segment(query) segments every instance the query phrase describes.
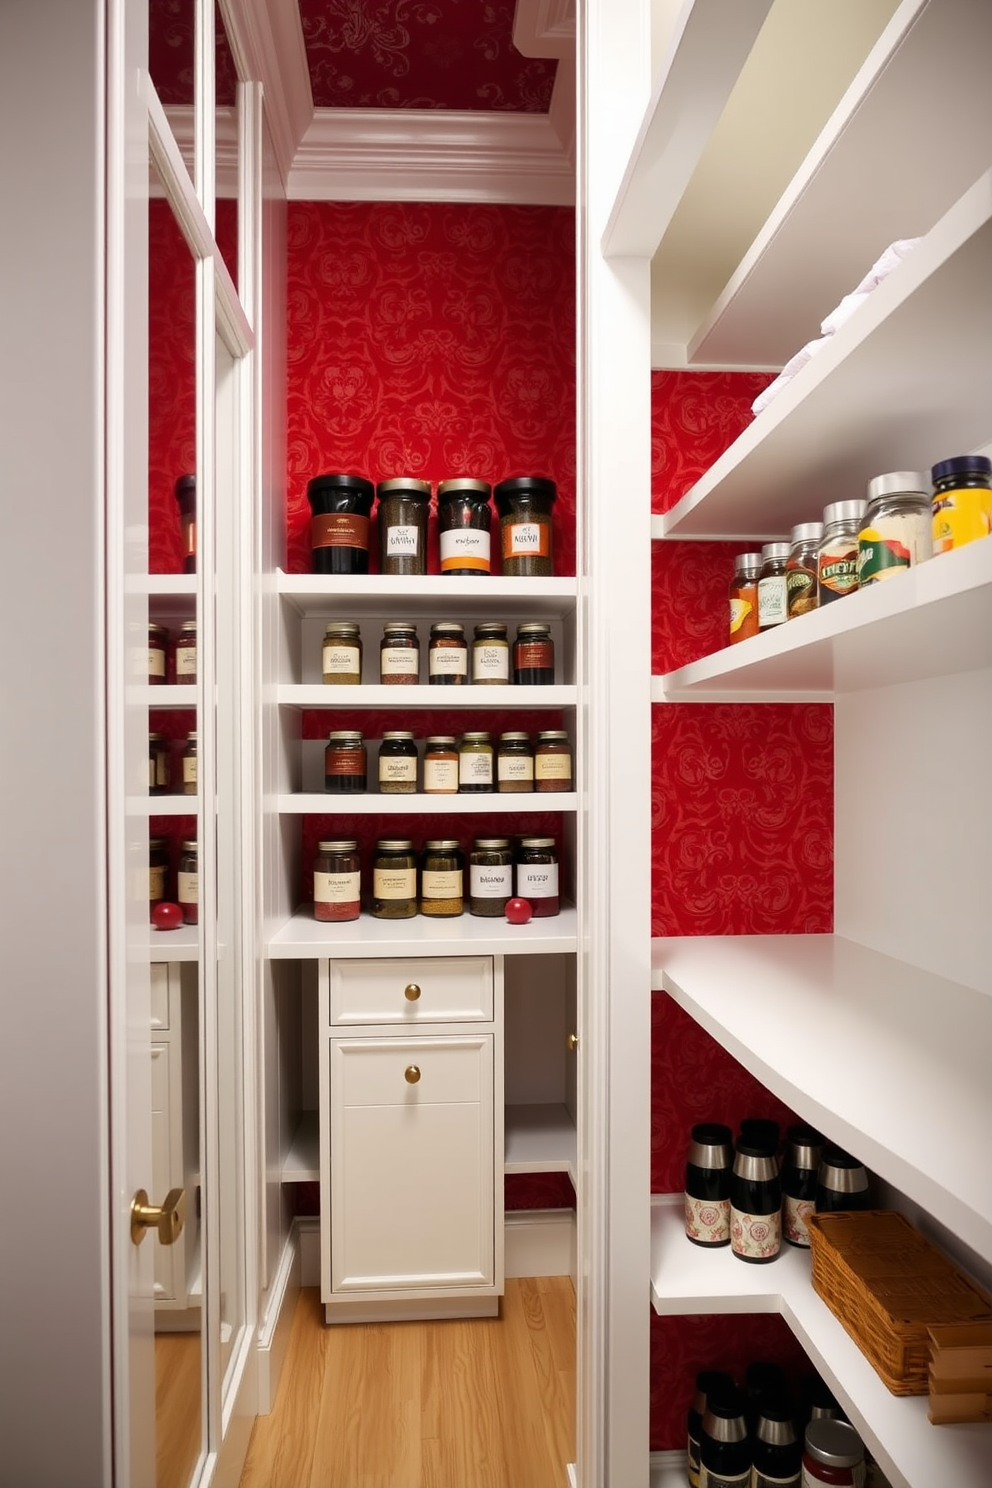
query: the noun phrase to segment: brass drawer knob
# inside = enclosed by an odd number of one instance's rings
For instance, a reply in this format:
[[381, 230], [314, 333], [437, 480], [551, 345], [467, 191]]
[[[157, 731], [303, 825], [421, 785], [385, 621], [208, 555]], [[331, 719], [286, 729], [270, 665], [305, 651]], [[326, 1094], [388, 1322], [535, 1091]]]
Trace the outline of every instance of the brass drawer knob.
[[157, 1232], [159, 1243], [163, 1245], [171, 1245], [177, 1240], [183, 1229], [186, 1212], [186, 1195], [183, 1189], [176, 1188], [169, 1191], [164, 1203], [160, 1206], [150, 1204], [146, 1190], [140, 1188], [134, 1195], [131, 1206], [130, 1234], [133, 1245], [140, 1245], [148, 1230], [153, 1229]]
[[579, 1039], [577, 1034], [573, 1032], [574, 1033], [569, 1033], [566, 1039], [566, 1046], [569, 1052], [576, 1052], [579, 1045]]
[[421, 1077], [421, 1072], [419, 1067], [415, 1065], [409, 1065], [405, 1071], [405, 1079], [407, 1083], [412, 1085], [418, 1083]]
[[421, 995], [421, 990], [420, 986], [414, 983], [410, 983], [405, 988], [404, 995], [407, 1000], [412, 1002], [418, 1000]]

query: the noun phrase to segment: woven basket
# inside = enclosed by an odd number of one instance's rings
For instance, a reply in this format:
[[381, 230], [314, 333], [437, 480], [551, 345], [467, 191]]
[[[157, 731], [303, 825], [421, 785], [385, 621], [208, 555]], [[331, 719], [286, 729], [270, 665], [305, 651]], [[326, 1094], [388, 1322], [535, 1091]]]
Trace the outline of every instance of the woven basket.
[[992, 1320], [992, 1299], [952, 1265], [902, 1215], [894, 1211], [840, 1212], [812, 1216], [809, 1220], [813, 1287], [844, 1327], [892, 1393], [900, 1396], [928, 1393], [929, 1325]]

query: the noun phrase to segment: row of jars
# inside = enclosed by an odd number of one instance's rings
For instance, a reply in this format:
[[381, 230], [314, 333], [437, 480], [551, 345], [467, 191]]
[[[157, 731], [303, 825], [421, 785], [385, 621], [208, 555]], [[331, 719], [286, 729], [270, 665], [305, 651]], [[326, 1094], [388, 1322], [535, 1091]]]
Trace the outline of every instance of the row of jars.
[[736, 1258], [752, 1263], [767, 1263], [779, 1256], [782, 1241], [799, 1248], [810, 1248], [807, 1220], [812, 1213], [871, 1208], [868, 1174], [860, 1161], [827, 1142], [820, 1133], [802, 1123], [789, 1126], [781, 1166], [778, 1158], [779, 1130], [776, 1121], [744, 1120], [735, 1144], [730, 1126], [719, 1123], [699, 1123], [692, 1128], [685, 1173], [685, 1232], [688, 1239], [699, 1246], [713, 1248], [730, 1245]]
[[[528, 836], [514, 843], [507, 837], [476, 838], [468, 857], [467, 884], [465, 853], [457, 839], [428, 839], [419, 856], [411, 839], [381, 839], [374, 845], [368, 912], [377, 919], [400, 920], [420, 915], [448, 918], [462, 915], [466, 908], [471, 915], [493, 918], [503, 916], [512, 897], [528, 900], [533, 918], [556, 916], [560, 912], [558, 854], [554, 837]], [[314, 863], [313, 918], [329, 923], [358, 919], [362, 901], [360, 856], [355, 838], [320, 841]]]
[[822, 522], [801, 523], [792, 529], [790, 541], [765, 544], [759, 553], [738, 554], [730, 590], [729, 640], [731, 645], [896, 575], [932, 557], [989, 534], [992, 512], [992, 460], [972, 455], [951, 458], [933, 466], [930, 476], [916, 472], [894, 472], [877, 476], [868, 483], [866, 500], [846, 500], [826, 506]]
[[[184, 839], [181, 843], [178, 863], [176, 899], [182, 911], [183, 924], [198, 924], [198, 844], [196, 840]], [[169, 866], [168, 841], [161, 837], [152, 837], [149, 841], [149, 888], [150, 910], [154, 910], [156, 905], [166, 901]]]
[[159, 732], [149, 732], [148, 790], [151, 795], [166, 795], [174, 792], [174, 778], [178, 776], [175, 782], [175, 793], [195, 796], [198, 791], [198, 731], [192, 731], [187, 734], [182, 750], [178, 770], [174, 768], [173, 753], [170, 742]]
[[150, 623], [148, 629], [148, 685], [166, 685], [169, 676], [168, 663], [170, 648], [173, 653], [174, 680], [177, 685], [195, 685], [197, 680], [197, 621], [189, 620], [181, 623], [173, 646], [171, 633], [166, 626], [156, 623]]
[[[320, 574], [367, 574], [369, 567], [373, 502], [377, 499], [378, 551], [380, 572], [387, 575], [422, 575], [428, 573], [428, 523], [432, 494], [431, 482], [403, 476], [374, 484], [363, 475], [328, 472], [310, 479], [306, 493], [312, 512], [310, 527], [313, 572]], [[499, 516], [499, 547], [504, 576], [547, 577], [554, 573], [552, 511], [558, 493], [554, 480], [532, 475], [505, 479], [493, 487], [487, 481], [466, 476], [445, 480], [436, 487], [440, 573], [455, 576], [485, 577], [492, 572], [492, 500]]]
[[[519, 624], [511, 647], [507, 623], [498, 620], [476, 623], [470, 650], [463, 623], [440, 620], [430, 625], [427, 673], [428, 684], [437, 685], [550, 685], [555, 681], [555, 651], [549, 623], [529, 622]], [[357, 686], [363, 680], [364, 650], [359, 623], [349, 621], [327, 622], [322, 645], [321, 670], [324, 684]], [[385, 685], [419, 685], [421, 669], [421, 646], [416, 624], [409, 621], [386, 621], [379, 649], [379, 683]]]
[[[467, 731], [459, 738], [453, 735], [433, 735], [425, 739], [422, 764], [413, 732], [405, 730], [387, 730], [378, 747], [375, 777], [380, 794], [416, 794], [420, 788], [427, 795], [498, 793], [561, 793], [573, 790], [572, 750], [567, 732], [559, 730], [540, 731], [533, 742], [525, 731], [511, 731], [500, 734], [496, 743], [487, 731]], [[360, 730], [335, 730], [330, 732], [325, 750], [325, 791], [338, 794], [364, 793], [368, 788], [368, 749]]]

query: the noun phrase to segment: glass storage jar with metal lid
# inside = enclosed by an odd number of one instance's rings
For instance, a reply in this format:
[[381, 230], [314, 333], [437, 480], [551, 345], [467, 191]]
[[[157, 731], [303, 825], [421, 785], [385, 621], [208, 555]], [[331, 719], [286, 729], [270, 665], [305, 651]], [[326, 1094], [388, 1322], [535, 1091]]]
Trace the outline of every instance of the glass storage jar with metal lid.
[[731, 1129], [723, 1124], [706, 1122], [693, 1125], [686, 1163], [684, 1185], [685, 1234], [691, 1242], [702, 1247], [721, 1247], [730, 1244], [730, 1187], [733, 1158], [733, 1141]]
[[752, 1442], [753, 1488], [801, 1488], [801, 1476], [803, 1444], [797, 1431], [791, 1401], [786, 1393], [777, 1392], [764, 1395], [758, 1403]]
[[373, 857], [371, 915], [380, 919], [407, 919], [417, 914], [417, 860], [412, 841], [408, 839], [380, 839], [376, 844]]
[[883, 474], [869, 481], [867, 489], [867, 507], [858, 538], [858, 582], [861, 589], [884, 580], [933, 557], [931, 496], [929, 477], [921, 473], [901, 471]]
[[437, 488], [437, 502], [441, 574], [456, 576], [488, 576], [491, 571], [491, 485], [485, 481], [466, 477], [443, 480]]
[[431, 625], [428, 655], [428, 680], [431, 685], [462, 685], [468, 682], [468, 654], [463, 624], [455, 622], [436, 622]]
[[497, 792], [502, 793], [529, 793], [534, 791], [534, 749], [528, 733], [519, 731], [511, 731], [500, 734], [497, 750]]
[[790, 539], [790, 549], [786, 567], [786, 598], [788, 618], [794, 618], [817, 608], [817, 566], [819, 546], [823, 536], [823, 522], [808, 522], [793, 527]]
[[401, 730], [389, 730], [384, 732], [378, 751], [377, 772], [379, 791], [383, 794], [415, 794], [417, 789], [418, 765], [418, 754], [413, 732]]
[[487, 621], [475, 624], [472, 651], [472, 683], [480, 685], [504, 685], [509, 683], [510, 676], [509, 661], [509, 646], [507, 638], [507, 626], [504, 622]]
[[167, 680], [167, 653], [169, 638], [168, 628], [158, 624], [150, 623], [148, 627], [148, 667], [147, 680], [149, 685], [164, 685]]
[[739, 1259], [754, 1264], [769, 1263], [778, 1256], [781, 1246], [781, 1185], [776, 1157], [763, 1145], [738, 1140], [731, 1179], [731, 1253]]
[[992, 460], [985, 456], [967, 455], [946, 459], [933, 466], [931, 472], [933, 487], [932, 504], [932, 529], [933, 551], [937, 555], [989, 535], [992, 525]]
[[423, 789], [425, 794], [457, 794], [459, 786], [459, 755], [455, 736], [428, 736], [426, 740], [423, 767]]
[[822, 1418], [809, 1421], [805, 1434], [805, 1448], [802, 1461], [803, 1475], [803, 1488], [810, 1488], [817, 1484], [829, 1484], [836, 1488], [863, 1488], [866, 1478], [864, 1446], [855, 1428], [845, 1421]]
[[177, 881], [177, 898], [182, 910], [184, 924], [198, 924], [198, 843], [194, 840], [184, 840], [181, 844]]
[[459, 793], [479, 793], [494, 792], [493, 748], [491, 734], [485, 731], [469, 731], [462, 736], [459, 746]]
[[313, 915], [315, 920], [325, 922], [344, 922], [358, 919], [360, 912], [360, 861], [356, 839], [339, 839], [319, 841], [313, 867]]
[[410, 621], [391, 621], [384, 624], [383, 635], [380, 645], [380, 682], [385, 685], [418, 685], [420, 670], [420, 644], [416, 626]]
[[385, 575], [424, 575], [426, 571], [427, 534], [431, 489], [430, 482], [408, 477], [400, 477], [379, 482], [377, 489], [378, 503], [377, 510], [380, 568]]
[[553, 480], [538, 476], [520, 476], [501, 481], [494, 489], [495, 504], [500, 517], [502, 571], [505, 576], [522, 577], [547, 577], [553, 575], [552, 509], [557, 496], [557, 487]]
[[474, 840], [469, 860], [469, 914], [482, 917], [502, 917], [507, 903], [513, 895], [513, 854], [509, 838], [479, 839]]
[[194, 619], [181, 622], [175, 653], [175, 664], [176, 684], [181, 685], [195, 685], [197, 680], [197, 623]]
[[709, 1395], [725, 1394], [735, 1388], [732, 1377], [723, 1371], [705, 1370], [696, 1373], [694, 1396], [687, 1413], [687, 1477], [690, 1488], [700, 1488], [700, 1441], [703, 1417]]
[[372, 482], [360, 475], [344, 473], [327, 473], [312, 478], [307, 484], [307, 496], [312, 512], [310, 527], [313, 572], [317, 574], [364, 574], [368, 573], [370, 518], [375, 492]]
[[516, 895], [529, 901], [533, 918], [554, 916], [560, 912], [558, 853], [554, 837], [523, 837], [519, 844], [516, 862]]
[[459, 841], [452, 839], [436, 839], [426, 841], [422, 857], [420, 897], [420, 912], [424, 915], [438, 917], [459, 917], [464, 911], [464, 856]]
[[738, 1389], [715, 1390], [707, 1394], [706, 1408], [702, 1419], [700, 1441], [700, 1483], [715, 1488], [750, 1488], [751, 1478], [751, 1450], [744, 1413], [744, 1397]]
[[354, 622], [335, 621], [326, 624], [322, 647], [322, 680], [327, 685], [357, 685], [361, 683], [363, 659], [363, 650], [359, 625]]
[[762, 546], [762, 563], [758, 583], [758, 616], [759, 630], [764, 631], [788, 620], [786, 592], [786, 569], [790, 548], [789, 542], [774, 542]]
[[867, 1172], [861, 1161], [835, 1146], [829, 1145], [823, 1148], [817, 1175], [815, 1198], [815, 1212], [834, 1212], [842, 1210], [870, 1210], [872, 1206]]
[[783, 1235], [785, 1241], [793, 1246], [809, 1249], [810, 1243], [806, 1223], [807, 1218], [814, 1212], [818, 1170], [820, 1164], [824, 1138], [817, 1130], [803, 1124], [794, 1124], [787, 1127], [784, 1159], [781, 1171]]
[[171, 784], [171, 758], [168, 742], [160, 732], [149, 732], [149, 762], [148, 785], [150, 795], [162, 795], [169, 792]]
[[549, 623], [528, 622], [518, 625], [513, 648], [513, 680], [516, 685], [553, 685], [555, 678], [555, 660], [554, 647]]
[[729, 644], [735, 644], [758, 634], [758, 582], [762, 561], [760, 553], [743, 553], [735, 557], [734, 570], [729, 589]]
[[151, 837], [149, 841], [149, 892], [150, 908], [165, 900], [169, 860], [167, 839], [160, 837]]
[[182, 793], [186, 795], [196, 795], [198, 791], [198, 735], [196, 731], [192, 731], [187, 736], [182, 755]]
[[179, 507], [184, 554], [183, 563], [183, 574], [196, 574], [197, 538], [197, 486], [195, 474], [186, 474], [179, 477], [175, 483], [174, 494]]
[[367, 752], [362, 732], [354, 730], [336, 730], [330, 732], [325, 750], [325, 791], [332, 793], [361, 793], [367, 789]]
[[560, 730], [545, 730], [537, 734], [534, 763], [534, 788], [537, 793], [559, 793], [570, 792], [573, 788], [573, 769], [572, 748], [567, 732]]
[[867, 503], [860, 499], [831, 503], [823, 511], [824, 531], [818, 548], [817, 565], [817, 602], [819, 608], [857, 591], [858, 534], [862, 525]]

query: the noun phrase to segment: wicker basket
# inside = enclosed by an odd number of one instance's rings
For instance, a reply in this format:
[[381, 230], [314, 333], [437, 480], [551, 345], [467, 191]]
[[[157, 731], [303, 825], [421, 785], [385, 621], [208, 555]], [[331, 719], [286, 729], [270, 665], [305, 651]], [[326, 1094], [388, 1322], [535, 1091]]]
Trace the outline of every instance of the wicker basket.
[[929, 1325], [992, 1320], [992, 1299], [965, 1276], [897, 1211], [840, 1212], [812, 1216], [808, 1222], [812, 1257], [812, 1281], [814, 1289], [845, 1328], [892, 1393], [900, 1396], [928, 1393]]

